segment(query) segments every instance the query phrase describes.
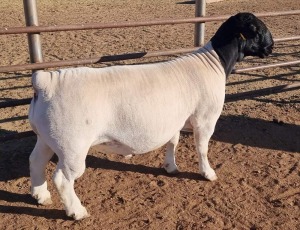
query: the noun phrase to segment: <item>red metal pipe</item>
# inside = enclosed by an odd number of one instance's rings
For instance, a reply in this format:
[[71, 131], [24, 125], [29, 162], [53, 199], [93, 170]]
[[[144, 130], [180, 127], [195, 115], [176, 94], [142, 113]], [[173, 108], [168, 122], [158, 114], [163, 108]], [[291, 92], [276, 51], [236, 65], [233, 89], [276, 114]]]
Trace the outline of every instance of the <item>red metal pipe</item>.
[[[195, 23], [194, 34], [194, 45], [195, 47], [202, 46], [204, 45], [205, 31], [205, 23]], [[195, 17], [204, 17], [206, 13], [206, 0], [196, 0], [195, 3]]]
[[[29, 52], [30, 56], [31, 63], [39, 63], [43, 62], [43, 58], [41, 44], [40, 34], [38, 33], [32, 33], [27, 35], [28, 37]], [[38, 26], [38, 18], [37, 11], [36, 0], [23, 0], [24, 10], [26, 25], [35, 27]]]
[[115, 61], [122, 60], [135, 59], [144, 57], [145, 58], [160, 56], [165, 56], [177, 54], [182, 53], [186, 53], [195, 51], [198, 48], [185, 48], [183, 49], [172, 50], [166, 51], [140, 52], [134, 53], [124, 54], [109, 56], [95, 57], [83, 59], [56, 61], [39, 63], [27, 64], [18, 65], [4, 66], [0, 67], [0, 72], [11, 72], [28, 70], [39, 69], [68, 66], [79, 65], [93, 64], [98, 63]]
[[279, 67], [291, 65], [298, 64], [300, 63], [300, 60], [296, 60], [296, 61], [283, 62], [271, 64], [258, 66], [244, 68], [233, 70], [232, 74], [233, 73], [239, 73], [251, 71], [256, 70], [264, 69], [268, 68]]
[[[29, 70], [35, 70], [39, 69], [52, 68], [79, 65], [83, 65], [99, 63], [115, 61], [133, 59], [142, 58], [146, 58], [160, 56], [165, 56], [177, 54], [184, 53], [192, 52], [198, 49], [199, 47], [193, 48], [186, 48], [173, 50], [163, 51], [138, 52], [134, 53], [124, 54], [109, 56], [95, 57], [83, 59], [56, 61], [39, 63], [27, 64], [18, 65], [4, 66], [0, 66], [0, 72], [11, 72]], [[296, 40], [300, 39], [300, 36], [296, 36], [294, 37], [281, 38], [273, 39], [277, 42]], [[238, 73], [242, 71], [239, 70], [234, 70]], [[245, 71], [249, 71], [248, 68], [245, 68]], [[249, 67], [252, 68], [260, 68], [258, 67]], [[269, 68], [267, 64], [267, 68]]]
[[300, 36], [294, 36], [292, 37], [279, 38], [275, 38], [274, 41], [275, 42], [279, 43], [278, 42], [290, 41], [295, 40], [299, 40], [300, 38]]
[[[205, 17], [201, 17], [182, 19], [174, 19], [158, 20], [138, 22], [133, 22], [111, 23], [94, 23], [86, 24], [64, 25], [44, 26], [26, 27], [22, 27], [0, 28], [0, 35], [9, 34], [32, 33], [48, 32], [65, 31], [83, 30], [98, 29], [118, 28], [133, 27], [145, 26], [164, 25], [168, 24], [175, 25], [173, 24], [195, 23], [199, 23], [215, 21], [221, 21], [225, 20], [232, 15], [225, 15], [221, 16]], [[300, 14], [300, 10], [294, 10], [292, 11], [271, 12], [261, 13], [254, 14], [259, 17], [283, 16]]]

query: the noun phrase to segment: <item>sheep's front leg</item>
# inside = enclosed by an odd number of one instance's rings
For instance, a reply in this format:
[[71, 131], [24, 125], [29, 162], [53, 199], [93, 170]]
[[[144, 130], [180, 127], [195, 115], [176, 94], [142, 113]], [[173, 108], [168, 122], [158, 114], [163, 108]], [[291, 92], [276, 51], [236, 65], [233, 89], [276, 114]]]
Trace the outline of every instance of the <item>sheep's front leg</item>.
[[180, 133], [179, 131], [167, 144], [166, 149], [166, 154], [164, 162], [164, 168], [167, 172], [168, 173], [173, 174], [178, 173], [178, 168], [175, 161], [175, 155], [176, 147], [179, 141]]
[[37, 142], [31, 154], [29, 159], [30, 163], [30, 167], [31, 189], [31, 195], [36, 199], [38, 203], [43, 205], [47, 205], [52, 203], [50, 193], [47, 188], [47, 184], [45, 174], [45, 169], [47, 164], [53, 155], [54, 153], [41, 139], [40, 137], [37, 137]]
[[213, 181], [217, 179], [216, 173], [215, 172], [211, 167], [209, 163], [207, 155], [208, 151], [208, 144], [214, 130], [215, 125], [209, 124], [211, 125], [201, 126], [196, 126], [193, 128], [196, 147], [197, 152], [199, 156], [199, 160], [200, 174], [207, 179], [211, 181]]

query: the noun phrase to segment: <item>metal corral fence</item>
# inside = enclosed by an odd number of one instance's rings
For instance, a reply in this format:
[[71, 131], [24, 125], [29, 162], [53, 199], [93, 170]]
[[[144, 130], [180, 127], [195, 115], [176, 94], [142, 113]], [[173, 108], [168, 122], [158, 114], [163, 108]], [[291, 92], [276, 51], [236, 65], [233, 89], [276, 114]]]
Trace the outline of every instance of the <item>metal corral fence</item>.
[[[0, 72], [9, 72], [29, 70], [38, 70], [48, 68], [101, 63], [106, 62], [152, 57], [161, 56], [165, 56], [183, 53], [193, 52], [204, 44], [204, 40], [205, 22], [220, 21], [226, 20], [230, 15], [210, 17], [205, 17], [206, 0], [195, 0], [195, 18], [175, 19], [157, 20], [137, 22], [107, 23], [96, 23], [84, 24], [66, 25], [44, 26], [39, 26], [37, 13], [36, 0], [23, 0], [25, 18], [26, 20], [26, 27], [20, 27], [0, 28], [0, 35], [17, 34], [28, 33], [28, 43], [29, 47], [31, 64], [26, 64], [6, 66], [0, 66]], [[194, 46], [196, 47], [175, 50], [147, 52], [140, 52], [107, 56], [103, 56], [83, 59], [43, 62], [41, 42], [40, 39], [40, 33], [45, 32], [71, 31], [80, 30], [104, 29], [134, 27], [147, 26], [184, 24], [185, 23], [195, 23], [194, 38]], [[295, 83], [284, 85], [258, 90], [231, 95], [226, 95], [226, 101], [232, 101], [253, 95], [261, 95], [291, 90], [300, 89], [300, 83]], [[240, 73], [254, 70], [291, 65], [300, 64], [300, 59], [295, 61], [283, 62], [239, 69], [235, 69], [232, 73]], [[258, 17], [283, 16], [300, 14], [300, 10], [293, 10], [291, 11], [259, 13], [254, 14]], [[26, 98], [18, 100], [0, 103], [0, 109], [3, 108], [29, 104], [32, 98]], [[30, 136], [34, 134], [31, 130], [6, 136], [0, 138], [0, 141], [3, 141]], [[283, 38], [275, 38], [274, 41], [277, 42], [296, 40], [300, 40], [300, 35]]]

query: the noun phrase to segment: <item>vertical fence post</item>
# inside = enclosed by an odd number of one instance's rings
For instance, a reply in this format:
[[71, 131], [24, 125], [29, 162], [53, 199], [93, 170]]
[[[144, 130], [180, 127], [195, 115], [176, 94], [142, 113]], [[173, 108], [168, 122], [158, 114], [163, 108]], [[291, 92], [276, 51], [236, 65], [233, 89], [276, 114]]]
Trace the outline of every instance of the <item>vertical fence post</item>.
[[[205, 26], [205, 23], [195, 23], [194, 41], [194, 46], [196, 47], [205, 45], [204, 44]], [[206, 10], [206, 0], [196, 0], [195, 3], [195, 17], [198, 17], [205, 16]]]
[[[39, 33], [36, 33], [32, 34], [28, 34], [28, 42], [30, 55], [30, 59], [31, 63], [38, 63], [43, 62], [42, 51], [41, 45], [40, 34]], [[25, 14], [26, 26], [38, 26], [38, 20], [37, 11], [36, 0], [23, 0], [24, 12]]]

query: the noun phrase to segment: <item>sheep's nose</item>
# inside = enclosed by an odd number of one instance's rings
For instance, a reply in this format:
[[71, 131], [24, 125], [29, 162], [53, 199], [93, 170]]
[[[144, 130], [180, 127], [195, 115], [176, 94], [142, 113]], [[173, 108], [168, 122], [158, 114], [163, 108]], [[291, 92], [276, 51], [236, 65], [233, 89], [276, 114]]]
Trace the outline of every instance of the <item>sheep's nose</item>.
[[273, 48], [273, 44], [269, 46], [264, 48], [264, 52], [267, 56], [272, 53]]

